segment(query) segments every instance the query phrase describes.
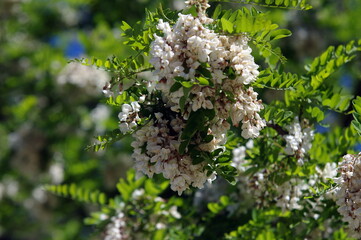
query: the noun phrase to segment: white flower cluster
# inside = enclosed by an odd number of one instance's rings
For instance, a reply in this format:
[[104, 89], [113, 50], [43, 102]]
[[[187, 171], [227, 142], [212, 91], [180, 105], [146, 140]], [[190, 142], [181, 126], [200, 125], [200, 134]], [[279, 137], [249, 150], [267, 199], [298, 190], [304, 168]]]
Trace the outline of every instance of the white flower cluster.
[[361, 238], [361, 153], [354, 155], [348, 154], [343, 157], [343, 161], [339, 165], [339, 171], [342, 175], [340, 177], [335, 179], [335, 180], [339, 185], [335, 191], [336, 204], [339, 206], [338, 211], [343, 217], [343, 221], [348, 223], [349, 230], [350, 236], [359, 239]]
[[[140, 239], [148, 239], [149, 235], [148, 234], [153, 232], [156, 229], [166, 229], [166, 224], [169, 220], [169, 218], [173, 219], [180, 219], [181, 215], [178, 211], [176, 206], [167, 206], [165, 199], [158, 197], [147, 195], [144, 189], [140, 188], [133, 191], [131, 198], [132, 201], [131, 208], [123, 203], [120, 203], [117, 207], [116, 214], [110, 218], [110, 222], [106, 226], [104, 240], [117, 240]], [[143, 205], [146, 203], [159, 204], [159, 210], [148, 213], [146, 211], [133, 208], [137, 206]], [[132, 213], [132, 217], [127, 217], [128, 211], [134, 212], [134, 211], [140, 214], [139, 219], [134, 218], [134, 213]], [[109, 217], [105, 214], [100, 214], [100, 220], [107, 220]], [[137, 221], [131, 221], [135, 219]], [[138, 222], [140, 218], [141, 222]], [[142, 231], [138, 230], [142, 229]]]
[[322, 181], [326, 182], [329, 180], [327, 179], [332, 179], [336, 177], [337, 175], [337, 164], [333, 162], [332, 163], [328, 162], [328, 164], [327, 162], [322, 170], [319, 166], [316, 166], [317, 178], [321, 179]]
[[292, 178], [280, 185], [276, 185], [275, 183], [269, 181], [269, 173], [267, 170], [263, 170], [256, 173], [249, 179], [249, 183], [248, 185], [250, 193], [254, 196], [257, 205], [262, 206], [268, 206], [269, 201], [275, 201], [276, 205], [282, 209], [282, 211], [297, 209], [302, 209], [303, 207], [300, 202], [303, 195], [303, 191], [308, 190], [309, 186], [303, 179], [297, 178]]
[[96, 69], [91, 67], [85, 66], [80, 63], [73, 62], [66, 65], [64, 69], [60, 73], [57, 78], [57, 83], [60, 85], [70, 84], [78, 87], [85, 90], [86, 93], [90, 95], [96, 95], [101, 93], [104, 85], [106, 85], [108, 81], [109, 83], [110, 77], [107, 72]]
[[[317, 182], [322, 181], [327, 181], [327, 179], [336, 177], [337, 173], [335, 163], [328, 163], [322, 168], [316, 165], [316, 174], [312, 175], [308, 180], [297, 177], [292, 178], [281, 185], [277, 185], [269, 181], [269, 172], [267, 169], [261, 170], [257, 172], [247, 180], [250, 193], [254, 196], [257, 205], [263, 206], [267, 206], [269, 201], [275, 201], [277, 206], [281, 208], [284, 212], [286, 210], [299, 209], [297, 210], [303, 209], [304, 205], [302, 201], [305, 192], [309, 191], [311, 187], [315, 187]], [[316, 219], [320, 216], [318, 214], [313, 212], [315, 210], [322, 212], [324, 196], [317, 198], [317, 202], [307, 201], [312, 206], [312, 212], [308, 214]], [[246, 171], [248, 167], [252, 166], [247, 165], [247, 161], [243, 161], [242, 172]]]
[[287, 128], [288, 134], [283, 137], [286, 141], [286, 147], [284, 150], [287, 155], [295, 155], [298, 160], [297, 162], [300, 166], [304, 164], [304, 155], [311, 149], [314, 136], [314, 134], [313, 130], [309, 127], [302, 128], [300, 123], [298, 117], [296, 117], [293, 122], [293, 123], [285, 127]]
[[325, 181], [329, 178], [335, 177], [337, 173], [335, 170], [336, 166], [334, 163], [327, 163], [324, 168], [316, 167], [317, 174], [311, 177], [309, 181], [296, 177], [289, 180], [280, 185], [277, 185], [269, 180], [270, 171], [266, 169], [262, 169], [250, 176], [242, 176], [242, 173], [246, 172], [250, 168], [254, 166], [246, 158], [246, 150], [253, 148], [253, 142], [251, 139], [246, 145], [233, 149], [233, 157], [231, 165], [237, 168], [240, 174], [239, 182], [248, 182], [248, 194], [252, 195], [257, 205], [262, 206], [267, 206], [271, 200], [276, 202], [276, 206], [280, 207], [283, 211], [295, 209], [302, 209], [303, 205], [300, 201], [302, 200], [303, 192], [309, 190], [310, 186], [314, 186], [316, 182], [321, 180]]
[[64, 179], [64, 165], [61, 163], [54, 163], [50, 165], [49, 169], [49, 173], [51, 180], [53, 184], [60, 184]]
[[278, 195], [275, 200], [276, 200], [276, 206], [280, 207], [283, 211], [295, 209], [299, 209], [297, 210], [303, 209], [303, 205], [301, 205], [300, 201], [303, 197], [303, 191], [308, 190], [310, 186], [301, 179], [293, 178], [277, 187], [277, 195]]
[[[170, 179], [172, 189], [180, 194], [191, 186], [201, 188], [207, 180], [211, 180], [215, 177], [204, 170], [205, 162], [193, 166], [191, 157], [188, 153], [180, 154], [178, 150], [181, 142], [180, 137], [192, 112], [196, 112], [201, 109], [210, 109], [215, 111], [215, 116], [211, 121], [206, 123], [208, 127], [208, 135], [212, 135], [213, 139], [209, 142], [202, 142], [201, 136], [194, 136], [191, 142], [201, 151], [210, 152], [222, 147], [226, 141], [226, 134], [231, 126], [228, 122], [230, 118], [233, 125], [238, 127], [241, 122], [242, 136], [246, 138], [253, 138], [258, 136], [260, 131], [265, 125], [265, 121], [258, 115], [263, 106], [261, 100], [257, 100], [257, 93], [247, 85], [256, 80], [259, 73], [249, 46], [247, 37], [243, 35], [237, 36], [227, 36], [218, 34], [203, 25], [210, 24], [213, 20], [205, 16], [205, 11], [209, 6], [206, 0], [198, 1], [186, 1], [189, 6], [193, 5], [197, 7], [198, 17], [180, 14], [176, 23], [172, 26], [167, 22], [159, 21], [157, 28], [163, 32], [163, 37], [155, 35], [155, 39], [151, 44], [151, 63], [155, 69], [153, 73], [157, 80], [149, 85], [156, 85], [155, 90], [160, 91], [167, 110], [155, 113], [155, 118], [141, 129], [133, 134], [135, 141], [131, 144], [134, 148], [133, 158], [136, 162], [136, 169], [150, 177], [161, 172], [165, 178]], [[131, 105], [123, 105], [122, 111], [119, 115], [121, 132], [126, 132], [133, 128], [139, 119], [139, 107]], [[190, 84], [189, 95], [185, 96], [183, 86], [174, 91], [170, 89], [180, 79]], [[232, 79], [224, 74], [227, 70], [234, 73]], [[183, 109], [180, 102], [181, 97], [186, 98]], [[203, 76], [200, 72], [207, 73]]]
[[199, 14], [205, 14], [206, 9], [210, 7], [209, 3], [208, 5], [208, 0], [187, 0], [186, 2], [185, 0], [185, 4], [189, 6], [194, 6], [192, 5], [196, 6], [197, 9]]
[[232, 154], [233, 156], [231, 164], [231, 166], [235, 167], [240, 173], [242, 173], [246, 171], [248, 167], [247, 166], [247, 161], [245, 160], [246, 154], [246, 150], [249, 149], [253, 148], [253, 140], [249, 140], [246, 144], [246, 146], [240, 146], [232, 150]]
[[122, 211], [117, 211], [117, 214], [110, 219], [111, 221], [106, 227], [106, 231], [104, 240], [123, 240], [130, 239], [130, 235], [128, 231], [127, 232], [127, 227], [125, 215]]
[[[155, 40], [151, 45], [151, 63], [155, 69], [154, 73], [158, 76], [159, 80], [156, 88], [164, 93], [170, 106], [173, 111], [180, 111], [180, 99], [184, 94], [182, 88], [174, 92], [170, 91], [175, 82], [175, 77], [180, 77], [187, 81], [197, 84], [192, 89], [189, 99], [185, 102], [185, 120], [189, 114], [201, 108], [208, 109], [215, 109], [218, 122], [223, 122], [230, 117], [234, 126], [238, 126], [242, 121], [242, 137], [247, 138], [253, 138], [258, 136], [260, 131], [265, 125], [265, 121], [261, 119], [258, 113], [263, 107], [261, 101], [256, 99], [258, 94], [250, 87], [245, 86], [256, 80], [258, 73], [258, 66], [254, 61], [246, 36], [228, 36], [220, 35], [202, 25], [212, 23], [212, 19], [202, 15], [197, 17], [179, 14], [179, 18], [173, 27], [160, 19], [158, 27], [164, 34], [163, 38], [155, 35]], [[200, 83], [198, 70], [204, 63], [208, 65], [207, 69], [211, 75], [211, 84], [207, 86], [197, 85]], [[229, 79], [224, 73], [226, 69], [232, 69], [235, 74], [235, 79]]]
[[111, 110], [104, 104], [98, 104], [92, 111], [91, 109], [90, 116], [93, 124], [94, 124], [96, 132], [104, 132], [106, 128], [106, 123], [108, 120], [111, 114]]
[[131, 131], [136, 125], [137, 127], [137, 121], [141, 120], [138, 114], [138, 113], [140, 110], [140, 106], [138, 102], [134, 101], [130, 103], [132, 104], [123, 104], [122, 107], [122, 112], [120, 112], [118, 116], [120, 121], [120, 123], [119, 127], [121, 132], [124, 133]]
[[4, 196], [5, 197], [14, 198], [19, 192], [19, 182], [14, 180], [14, 179], [7, 177], [9, 178], [6, 178], [0, 182], [0, 202]]
[[150, 122], [132, 135], [136, 139], [131, 143], [134, 150], [132, 156], [135, 161], [135, 167], [137, 171], [145, 174], [149, 177], [152, 177], [154, 173], [158, 174], [162, 173], [165, 178], [170, 179], [171, 189], [178, 192], [180, 194], [191, 186], [201, 188], [207, 180], [211, 180], [212, 176], [207, 176], [207, 173], [204, 169], [205, 163], [201, 163], [196, 165], [192, 165], [192, 160], [189, 155], [180, 155], [178, 151], [180, 132], [184, 125], [184, 122], [178, 118], [168, 120], [162, 113], [156, 113], [155, 115], [156, 119], [150, 121]]
[[[336, 220], [337, 221], [333, 215], [332, 217], [322, 222], [320, 226], [318, 228], [314, 228], [304, 239], [305, 240], [313, 240], [328, 239], [332, 239], [332, 236], [336, 229], [334, 228], [333, 224]], [[307, 230], [304, 227], [305, 226], [300, 225], [300, 227], [303, 227], [302, 229], [298, 230], [298, 232], [303, 232]]]

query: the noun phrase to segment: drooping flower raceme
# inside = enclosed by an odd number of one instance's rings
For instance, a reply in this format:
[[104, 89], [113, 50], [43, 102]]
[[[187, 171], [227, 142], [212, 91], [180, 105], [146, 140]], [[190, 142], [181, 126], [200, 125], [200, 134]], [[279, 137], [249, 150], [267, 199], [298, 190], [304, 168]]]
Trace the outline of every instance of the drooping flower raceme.
[[286, 147], [284, 150], [287, 155], [295, 155], [298, 161], [296, 162], [300, 165], [304, 165], [304, 155], [310, 150], [312, 146], [312, 142], [314, 135], [314, 134], [313, 130], [309, 127], [302, 128], [300, 123], [298, 119], [298, 117], [296, 117], [292, 123], [286, 127], [288, 134], [283, 137], [286, 141]]
[[141, 120], [140, 119], [138, 113], [140, 110], [140, 106], [138, 102], [134, 101], [130, 103], [132, 104], [123, 104], [122, 107], [122, 112], [119, 113], [118, 118], [119, 116], [120, 123], [119, 127], [121, 132], [124, 133], [131, 131], [136, 125], [137, 127], [137, 121]]
[[301, 191], [307, 190], [309, 189], [309, 185], [305, 183], [303, 179], [292, 178], [291, 180], [287, 181], [281, 185], [277, 187], [277, 191], [276, 206], [280, 207], [283, 211], [295, 209], [302, 209], [303, 207], [301, 203], [300, 205], [301, 198], [302, 200], [303, 192]]
[[316, 170], [317, 174], [322, 181], [327, 182], [328, 179], [332, 179], [336, 177], [337, 175], [337, 164], [333, 162], [332, 163], [328, 162], [328, 164], [327, 162], [322, 170], [318, 165], [316, 168]]
[[[280, 207], [283, 211], [297, 209], [302, 209], [303, 207], [301, 203], [303, 192], [309, 189], [310, 183], [298, 177], [295, 177], [279, 185], [272, 181], [270, 179], [271, 172], [276, 170], [272, 169], [274, 165], [266, 169], [261, 169], [249, 176], [245, 176], [244, 173], [249, 169], [257, 166], [252, 164], [250, 160], [246, 158], [247, 154], [245, 150], [253, 148], [253, 140], [249, 140], [246, 145], [233, 149], [232, 153], [233, 157], [231, 165], [237, 168], [240, 175], [238, 180], [241, 182], [246, 182], [247, 193], [251, 196], [255, 202], [255, 204], [262, 207], [268, 205], [272, 200], [276, 206]], [[242, 184], [242, 188], [246, 187]]]
[[249, 192], [254, 198], [257, 205], [262, 206], [267, 206], [269, 203], [269, 201], [274, 201], [276, 206], [280, 207], [283, 211], [297, 209], [302, 209], [303, 207], [300, 202], [303, 195], [303, 191], [308, 190], [309, 186], [307, 182], [303, 179], [299, 178], [293, 178], [287, 181], [280, 185], [278, 185], [273, 182], [269, 180], [269, 171], [266, 169], [261, 169], [261, 170], [252, 175], [248, 180], [248, 187]]
[[[136, 169], [150, 177], [161, 172], [165, 178], [170, 179], [172, 189], [180, 194], [191, 186], [201, 188], [207, 180], [214, 180], [214, 174], [207, 172], [204, 168], [208, 165], [204, 162], [195, 165], [187, 147], [183, 151], [179, 150], [181, 143], [186, 139], [182, 135], [190, 118], [201, 111], [208, 111], [212, 117], [204, 122], [206, 135], [211, 136], [210, 141], [205, 142], [200, 134], [192, 133], [188, 144], [198, 151], [211, 153], [217, 149], [222, 148], [226, 141], [226, 134], [232, 125], [241, 129], [243, 138], [254, 138], [259, 136], [259, 132], [265, 125], [265, 121], [258, 114], [263, 108], [262, 101], [257, 99], [257, 94], [249, 84], [255, 81], [259, 74], [257, 65], [254, 61], [246, 35], [231, 36], [221, 35], [205, 26], [212, 23], [213, 19], [207, 17], [205, 11], [209, 6], [206, 0], [200, 1], [187, 1], [188, 6], [195, 5], [199, 16], [179, 14], [176, 23], [172, 26], [160, 18], [157, 28], [162, 32], [163, 36], [154, 35], [154, 39], [150, 47], [150, 63], [154, 66], [155, 81], [149, 85], [155, 85], [155, 91], [160, 93], [163, 110], [155, 112], [151, 120], [137, 132], [133, 133], [135, 140], [132, 145], [134, 149], [133, 157], [136, 162]], [[127, 132], [134, 128], [138, 119], [138, 108], [128, 105], [123, 106], [119, 117], [121, 122], [120, 127], [122, 132]]]
[[129, 234], [126, 224], [127, 220], [123, 212], [122, 211], [118, 211], [115, 216], [111, 217], [111, 221], [106, 227], [105, 237], [104, 240], [124, 240], [129, 239], [130, 232]]
[[156, 119], [152, 121], [141, 129], [133, 134], [135, 140], [132, 144], [134, 151], [132, 156], [135, 160], [135, 166], [136, 170], [145, 174], [149, 177], [152, 177], [154, 173], [158, 174], [162, 173], [165, 178], [170, 179], [171, 189], [178, 192], [180, 194], [190, 186], [201, 188], [208, 179], [211, 179], [204, 169], [205, 163], [193, 165], [189, 155], [180, 155], [178, 151], [179, 143], [178, 139], [180, 130], [184, 124], [182, 120], [176, 118], [171, 120], [167, 120], [162, 113], [156, 113]]
[[71, 84], [85, 90], [86, 93], [90, 95], [97, 95], [101, 94], [103, 86], [110, 80], [110, 76], [107, 72], [85, 66], [80, 63], [73, 62], [67, 65], [66, 65], [64, 69], [60, 72], [56, 80], [59, 85]]
[[246, 155], [246, 150], [249, 149], [253, 148], [253, 140], [249, 140], [246, 144], [246, 146], [240, 146], [232, 150], [232, 156], [233, 154], [231, 165], [232, 166], [234, 167], [241, 173], [245, 172], [248, 168], [247, 163], [246, 159], [245, 161]]
[[[102, 213], [99, 217], [101, 221], [107, 220], [104, 233], [104, 240], [118, 240], [141, 239], [148, 239], [155, 230], [164, 229], [168, 226], [166, 224], [182, 217], [178, 211], [177, 206], [169, 205], [165, 199], [151, 195], [146, 192], [144, 188], [137, 188], [131, 195], [131, 201], [127, 203], [122, 202], [115, 206], [115, 214], [111, 216], [107, 214]], [[140, 208], [145, 205], [158, 206], [145, 210]]]
[[339, 165], [339, 171], [341, 175], [340, 177], [335, 179], [335, 180], [339, 185], [335, 191], [335, 196], [336, 204], [339, 206], [338, 211], [343, 217], [343, 221], [348, 223], [349, 230], [351, 237], [357, 238], [357, 239], [361, 238], [361, 153], [354, 155], [348, 154], [343, 157], [343, 161]]
[[[179, 14], [178, 20], [172, 28], [167, 22], [159, 21], [158, 28], [164, 33], [164, 37], [156, 36], [151, 46], [151, 64], [156, 68], [154, 72], [158, 79], [157, 89], [162, 91], [167, 98], [168, 103], [173, 111], [179, 112], [181, 107], [179, 102], [184, 93], [182, 88], [172, 92], [171, 88], [176, 82], [177, 77], [196, 84], [192, 87], [190, 95], [185, 104], [184, 117], [202, 108], [207, 109], [216, 109], [216, 117], [223, 122], [230, 117], [234, 126], [238, 126], [242, 121], [242, 136], [246, 138], [257, 137], [261, 129], [265, 126], [265, 122], [261, 119], [258, 113], [263, 107], [261, 101], [257, 100], [257, 95], [250, 86], [247, 90], [246, 86], [257, 79], [258, 73], [258, 67], [251, 53], [251, 48], [247, 45], [248, 39], [245, 35], [231, 37], [220, 35], [202, 25], [213, 23], [213, 20], [203, 15], [197, 18], [190, 15]], [[205, 63], [210, 66], [205, 69], [210, 72], [211, 78], [208, 84], [203, 82], [199, 72]], [[235, 72], [235, 79], [229, 79], [224, 72], [230, 68]]]

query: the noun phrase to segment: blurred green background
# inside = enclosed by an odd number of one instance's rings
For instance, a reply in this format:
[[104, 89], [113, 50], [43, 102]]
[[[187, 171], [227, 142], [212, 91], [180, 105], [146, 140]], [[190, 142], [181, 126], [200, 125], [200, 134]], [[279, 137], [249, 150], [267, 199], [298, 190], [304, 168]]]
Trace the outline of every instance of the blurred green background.
[[[146, 8], [153, 10], [161, 3], [166, 7], [181, 9], [184, 5], [184, 1], [118, 0], [101, 1], [97, 0], [0, 0], [0, 240], [14, 240], [51, 239], [58, 240], [81, 239], [98, 239], [91, 228], [83, 225], [83, 219], [91, 211], [96, 210], [95, 206], [84, 205], [71, 200], [58, 197], [43, 191], [41, 185], [46, 184], [75, 183], [80, 186], [103, 191], [111, 196], [115, 194], [115, 184], [133, 164], [130, 158], [131, 149], [128, 138], [105, 151], [95, 153], [84, 149], [94, 141], [93, 137], [117, 128], [118, 110], [105, 105], [101, 87], [114, 76], [109, 73], [72, 63], [68, 64], [69, 59], [93, 56], [104, 59], [115, 55], [120, 58], [124, 58], [132, 53], [122, 43], [119, 26], [123, 20], [131, 24], [143, 19]], [[309, 11], [261, 9], [268, 12], [273, 21], [293, 32], [291, 37], [279, 42], [284, 54], [288, 58], [286, 70], [303, 74], [303, 66], [321, 53], [330, 45], [345, 43], [351, 40], [361, 38], [361, 26], [358, 20], [361, 15], [361, 0], [330, 1], [326, 0], [312, 0], [310, 4], [315, 7]], [[344, 67], [336, 74], [332, 76], [329, 84], [355, 95], [361, 95], [361, 60]], [[324, 123], [347, 125], [352, 120], [330, 112]], [[270, 101], [278, 96], [270, 92], [265, 92], [266, 101]], [[224, 4], [235, 9], [242, 4]], [[318, 126], [317, 131], [328, 131], [325, 127]]]

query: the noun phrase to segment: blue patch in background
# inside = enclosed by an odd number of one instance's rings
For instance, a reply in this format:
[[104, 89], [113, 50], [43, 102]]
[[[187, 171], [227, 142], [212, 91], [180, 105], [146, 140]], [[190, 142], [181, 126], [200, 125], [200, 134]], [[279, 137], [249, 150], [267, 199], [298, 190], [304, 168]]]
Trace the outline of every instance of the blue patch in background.
[[356, 144], [354, 147], [354, 150], [358, 152], [361, 152], [361, 143], [358, 143], [360, 144]]
[[350, 89], [352, 89], [353, 85], [353, 80], [351, 75], [347, 74], [343, 74], [340, 79], [340, 85], [345, 88]]
[[325, 127], [318, 124], [317, 124], [315, 128], [315, 132], [318, 133], [322, 133], [320, 134], [328, 132], [330, 130], [329, 127]]
[[50, 37], [49, 36], [48, 42], [51, 47], [58, 47], [62, 44], [61, 43], [59, 36], [54, 35]]
[[65, 50], [65, 56], [69, 58], [78, 58], [84, 54], [84, 50], [85, 50], [83, 45], [77, 40], [79, 39], [73, 38], [68, 44]]

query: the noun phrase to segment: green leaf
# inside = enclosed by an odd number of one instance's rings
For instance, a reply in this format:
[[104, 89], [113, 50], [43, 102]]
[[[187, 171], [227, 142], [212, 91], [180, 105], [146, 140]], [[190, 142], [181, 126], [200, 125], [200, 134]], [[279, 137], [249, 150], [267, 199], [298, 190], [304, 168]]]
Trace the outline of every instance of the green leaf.
[[168, 187], [169, 183], [170, 182], [166, 181], [161, 184], [157, 184], [152, 181], [154, 180], [148, 179], [145, 182], [144, 188], [146, 192], [147, 193], [151, 195], [156, 196], [160, 194]]
[[210, 83], [206, 78], [202, 77], [197, 77], [199, 78], [195, 78], [198, 80], [199, 84], [205, 86], [209, 86], [210, 84]]
[[187, 140], [183, 140], [180, 145], [179, 148], [179, 152], [181, 155], [185, 153], [186, 152], [186, 148], [187, 148], [190, 142], [190, 139], [185, 139]]
[[353, 103], [353, 106], [356, 112], [360, 114], [361, 114], [361, 97], [359, 96], [357, 96], [356, 99], [354, 99], [352, 103]]
[[231, 2], [244, 3], [262, 6], [263, 7], [270, 7], [275, 8], [273, 7], [284, 8], [294, 9], [303, 10], [307, 10], [312, 9], [312, 6], [305, 0], [210, 0], [216, 2], [220, 1], [225, 2]]
[[313, 62], [305, 67], [308, 71], [306, 77], [311, 80], [311, 86], [315, 89], [321, 86], [325, 79], [326, 79], [334, 72], [343, 65], [351, 61], [355, 57], [357, 52], [361, 50], [361, 41], [356, 42], [351, 40], [347, 45], [341, 45], [336, 48], [334, 46], [330, 46], [326, 51], [322, 53], [319, 57], [315, 58]]
[[124, 179], [120, 179], [118, 184], [116, 186], [119, 192], [120, 194], [121, 192], [122, 198], [125, 200], [123, 201], [128, 201], [130, 198], [133, 191], [132, 187], [128, 185]]
[[342, 112], [347, 110], [350, 104], [350, 102], [353, 97], [352, 95], [345, 95], [332, 91], [326, 91], [328, 92], [323, 92], [324, 98], [322, 101], [322, 105], [326, 106], [335, 111], [340, 111]]
[[207, 206], [210, 211], [215, 214], [217, 214], [219, 212], [223, 209], [222, 206], [218, 205], [220, 204], [214, 203], [208, 203]]
[[199, 156], [192, 158], [192, 164], [195, 165], [199, 164], [205, 161], [206, 159], [200, 156]]
[[182, 84], [178, 83], [180, 82], [175, 82], [170, 89], [170, 91], [171, 93], [176, 91], [182, 87]]
[[359, 112], [354, 112], [353, 115], [354, 120], [351, 121], [352, 125], [361, 137], [361, 114], [357, 113]]
[[212, 73], [206, 68], [210, 66], [204, 66], [206, 65], [202, 63], [202, 65], [197, 68], [196, 72], [207, 78], [212, 78]]
[[258, 78], [254, 84], [253, 82], [253, 86], [260, 88], [267, 88], [277, 90], [293, 90], [298, 86], [304, 82], [304, 81], [301, 77], [296, 74], [286, 73], [284, 72], [280, 73], [272, 70], [268, 68], [268, 69], [261, 71]]
[[280, 124], [285, 121], [289, 120], [293, 118], [294, 114], [292, 111], [289, 111], [285, 108], [284, 103], [275, 101], [272, 105], [265, 105], [265, 109], [262, 112], [263, 118], [267, 121], [271, 121], [276, 124]]
[[156, 230], [152, 238], [152, 240], [161, 240], [166, 239], [166, 235], [167, 233], [166, 229], [159, 229], [161, 230]]
[[188, 81], [185, 81], [181, 82], [181, 85], [186, 88], [190, 88], [195, 84], [192, 82]]
[[122, 21], [122, 25], [119, 27], [124, 31], [125, 31], [129, 29], [133, 29], [132, 28], [129, 24], [124, 21]]
[[220, 198], [220, 202], [223, 206], [227, 206], [228, 205], [230, 201], [228, 196], [221, 196]]
[[233, 31], [233, 23], [228, 20], [224, 18], [221, 18], [222, 29], [225, 31], [230, 32], [228, 33], [232, 33]]
[[179, 102], [180, 108], [183, 113], [185, 106], [185, 105], [189, 97], [189, 94], [191, 90], [191, 88], [183, 88], [183, 95], [180, 99]]
[[232, 161], [232, 160], [231, 156], [225, 155], [221, 155], [221, 156], [217, 158], [216, 162], [219, 163], [227, 163]]
[[90, 203], [94, 203], [102, 205], [106, 205], [107, 203], [107, 198], [105, 194], [100, 192], [97, 190], [92, 190], [85, 188], [80, 187], [75, 185], [76, 184], [66, 185], [68, 184], [64, 184], [62, 185], [46, 185], [45, 184], [44, 189], [57, 195], [64, 197], [69, 197], [74, 200], [82, 202]]
[[212, 17], [213, 19], [217, 19], [218, 17], [221, 13], [222, 9], [220, 4], [218, 4], [213, 13]]
[[140, 188], [146, 179], [144, 177], [139, 179], [136, 179], [135, 171], [136, 170], [132, 169], [127, 172], [127, 174], [126, 179], [124, 179], [120, 178], [118, 183], [116, 186], [118, 190], [121, 195], [123, 201], [126, 202], [130, 200], [133, 192], [137, 189]]
[[317, 119], [317, 122], [321, 122], [324, 118], [324, 114], [322, 110], [319, 108], [315, 106], [315, 107], [312, 108], [311, 106], [309, 110], [306, 111], [310, 112], [312, 117]]
[[187, 98], [186, 96], [182, 96], [179, 101], [180, 108], [183, 113], [185, 106], [185, 105]]
[[292, 32], [290, 30], [284, 29], [277, 29], [279, 30], [275, 30], [271, 32], [270, 37], [270, 41], [273, 41], [274, 40], [283, 38], [288, 37], [292, 35]]
[[105, 205], [107, 201], [106, 195], [104, 193], [100, 193], [98, 198], [98, 202], [102, 205]]
[[217, 149], [212, 152], [212, 156], [215, 156], [213, 157], [217, 156], [224, 151], [222, 148], [219, 148]]
[[173, 78], [175, 79], [174, 80], [178, 82], [180, 82], [187, 81], [182, 77], [177, 76]]
[[119, 129], [116, 129], [111, 132], [107, 133], [108, 134], [101, 136], [99, 136], [96, 138], [98, 142], [99, 143], [95, 143], [86, 147], [86, 150], [90, 150], [91, 149], [96, 152], [100, 150], [104, 150], [104, 149], [118, 141], [124, 137], [131, 134], [131, 132], [125, 134], [121, 133]]
[[184, 11], [184, 14], [190, 14], [194, 17], [197, 17], [198, 15], [197, 9], [195, 5], [192, 5], [192, 6]]

